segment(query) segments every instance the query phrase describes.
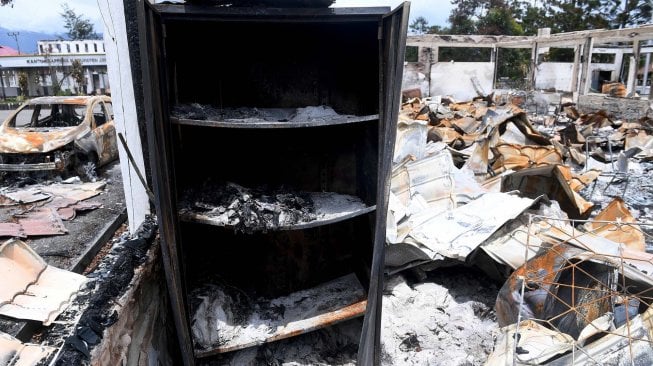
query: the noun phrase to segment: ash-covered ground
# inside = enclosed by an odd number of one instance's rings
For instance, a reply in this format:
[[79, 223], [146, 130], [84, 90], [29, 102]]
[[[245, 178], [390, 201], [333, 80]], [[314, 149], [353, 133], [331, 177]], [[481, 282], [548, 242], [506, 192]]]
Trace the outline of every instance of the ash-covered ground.
[[386, 282], [383, 300], [382, 330], [381, 335], [382, 351], [381, 360], [383, 365], [482, 365], [493, 350], [495, 338], [499, 331], [494, 310], [494, 305], [500, 285], [493, 283], [481, 272], [466, 267], [453, 267], [430, 272], [425, 279], [417, 282], [402, 274], [391, 276]]

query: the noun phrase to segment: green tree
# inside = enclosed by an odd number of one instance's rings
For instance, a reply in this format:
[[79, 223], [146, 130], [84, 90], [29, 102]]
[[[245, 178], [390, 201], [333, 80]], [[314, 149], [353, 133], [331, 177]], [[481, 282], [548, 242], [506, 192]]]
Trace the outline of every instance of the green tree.
[[578, 31], [595, 29], [608, 28], [609, 24], [608, 18], [602, 11], [602, 0], [547, 0], [543, 2], [543, 6], [546, 12], [546, 16], [550, 21], [550, 27], [553, 33]]
[[517, 20], [521, 25], [524, 35], [532, 36], [537, 35], [538, 29], [543, 28], [551, 27], [551, 19], [547, 17], [546, 10], [544, 7], [537, 6], [533, 6], [530, 2], [526, 1], [522, 7], [513, 8], [513, 12], [516, 13]]
[[420, 35], [426, 33], [429, 29], [428, 23], [427, 19], [422, 16], [418, 16], [420, 17], [415, 18], [411, 24], [409, 26], [410, 30], [414, 33]]
[[85, 79], [83, 67], [81, 60], [75, 58], [72, 63], [70, 75], [75, 82], [77, 89], [77, 93], [80, 95], [85, 94], [82, 92]]
[[604, 14], [606, 14], [609, 21], [610, 28], [622, 28], [649, 23], [653, 20], [653, 2], [650, 0], [602, 0], [602, 9]]
[[522, 35], [523, 31], [522, 27], [515, 19], [511, 9], [507, 6], [497, 7], [489, 9], [486, 14], [477, 21], [476, 27], [479, 34], [498, 35]]
[[59, 14], [64, 18], [64, 26], [67, 30], [67, 35], [70, 40], [99, 39], [100, 37], [94, 30], [93, 24], [88, 20], [77, 14], [65, 2], [62, 6], [63, 12]]

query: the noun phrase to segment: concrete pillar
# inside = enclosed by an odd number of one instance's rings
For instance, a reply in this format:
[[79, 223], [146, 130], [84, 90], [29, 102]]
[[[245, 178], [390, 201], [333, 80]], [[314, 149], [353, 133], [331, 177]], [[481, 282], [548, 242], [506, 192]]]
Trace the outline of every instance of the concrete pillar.
[[636, 80], [638, 65], [639, 58], [640, 54], [640, 42], [637, 40], [633, 40], [633, 56], [630, 57], [629, 69], [628, 74], [626, 87], [628, 96], [633, 96], [635, 92]]
[[[651, 53], [646, 53], [644, 66], [644, 70], [642, 84], [642, 90], [645, 90], [648, 80], [648, 74], [650, 69], [651, 59]], [[649, 99], [651, 99], [651, 88], [649, 88]]]
[[492, 89], [496, 89], [496, 85], [498, 70], [498, 64], [499, 48], [495, 46], [495, 47], [492, 48], [491, 57], [491, 62], [493, 62], [493, 72], [492, 85]]
[[90, 68], [85, 68], [85, 72], [86, 78], [87, 83], [86, 84], [84, 93], [86, 94], [90, 93], [94, 90], [93, 85], [93, 79], [91, 71], [90, 73]]
[[572, 75], [571, 82], [570, 91], [578, 93], [578, 88], [580, 76], [579, 73], [580, 68], [581, 50], [581, 44], [575, 46], [574, 51], [574, 63], [572, 71]]
[[623, 51], [619, 50], [616, 50], [615, 55], [615, 59], [614, 64], [616, 68], [616, 70], [612, 72], [611, 79], [611, 81], [619, 81], [621, 74], [620, 76], [623, 60]]
[[579, 94], [582, 95], [586, 95], [589, 91], [591, 83], [590, 71], [592, 52], [593, 45], [594, 41], [592, 37], [587, 37], [585, 42], [583, 46], [583, 53], [581, 61], [582, 65]]
[[[111, 87], [116, 132], [123, 135], [130, 151], [134, 158], [137, 168], [145, 175], [145, 169], [144, 160], [138, 124], [129, 50], [127, 37], [124, 5], [123, 1], [101, 1], [100, 6], [100, 11], [104, 18], [113, 20], [108, 24], [109, 29], [103, 30], [109, 80]], [[130, 231], [133, 235], [150, 212], [150, 206], [146, 192], [121, 143], [118, 143], [121, 169]]]
[[529, 76], [529, 83], [532, 91], [536, 89], [536, 79], [538, 63], [538, 43], [534, 42], [532, 47], [531, 60], [531, 68]]
[[[538, 30], [537, 37], [540, 38], [549, 38], [551, 34], [551, 28], [539, 28]], [[550, 48], [548, 47], [540, 47], [538, 50], [538, 54], [542, 54], [549, 53]]]

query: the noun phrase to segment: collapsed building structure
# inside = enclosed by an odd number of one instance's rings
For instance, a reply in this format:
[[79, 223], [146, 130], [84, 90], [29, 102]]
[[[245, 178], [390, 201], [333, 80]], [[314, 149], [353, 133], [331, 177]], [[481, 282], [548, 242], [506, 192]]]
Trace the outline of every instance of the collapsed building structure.
[[[417, 48], [413, 59], [407, 60], [403, 85], [403, 90], [418, 89], [423, 96], [449, 95], [459, 100], [469, 100], [479, 94], [487, 95], [493, 91], [510, 89], [505, 76], [500, 74], [498, 68], [499, 64], [506, 61], [503, 56], [514, 50], [525, 50], [531, 55], [528, 67], [517, 84], [519, 90], [536, 92], [528, 94], [535, 107], [540, 107], [539, 113], [547, 112], [549, 102], [560, 104], [559, 96], [549, 92], [568, 93], [581, 110], [587, 108], [593, 111], [608, 108], [622, 118], [643, 117], [649, 105], [645, 100], [614, 100], [598, 97], [595, 93], [601, 93], [604, 83], [622, 81], [623, 88], [608, 93], [612, 96], [627, 96], [644, 95], [644, 99], [651, 99], [650, 89], [653, 46], [652, 42], [653, 26], [647, 25], [642, 27], [614, 30], [598, 30], [551, 34], [549, 29], [541, 29], [538, 36], [435, 35], [408, 36], [407, 47]], [[443, 51], [453, 48], [469, 51], [483, 49], [488, 50], [473, 60], [467, 59], [462, 62]], [[561, 62], [545, 56], [561, 49], [567, 50], [567, 60]]]
[[[404, 82], [404, 96], [426, 95], [425, 99], [410, 99], [403, 105], [398, 128], [388, 220], [386, 271], [390, 276], [384, 299], [383, 339], [386, 364], [419, 365], [446, 357], [456, 363], [500, 365], [513, 364], [650, 364], [652, 349], [649, 337], [650, 279], [651, 211], [651, 111], [649, 95], [639, 96], [633, 70], [626, 85], [618, 85], [619, 92], [604, 87], [604, 94], [592, 87], [592, 77], [608, 71], [619, 76], [618, 67], [590, 62], [593, 51], [614, 53], [645, 50], [639, 44], [652, 38], [650, 26], [623, 31], [592, 31], [536, 37], [449, 36], [432, 35], [409, 37], [408, 45], [419, 45], [419, 63], [408, 62]], [[533, 47], [527, 90], [498, 89], [495, 58], [489, 63], [437, 61], [438, 47], [491, 47], [495, 56], [500, 45]], [[539, 48], [550, 46], [573, 46], [577, 62], [566, 65], [541, 63]], [[479, 289], [473, 297], [457, 288], [461, 285]], [[593, 43], [618, 42], [598, 49], [591, 48]], [[402, 325], [413, 317], [418, 325]], [[454, 276], [456, 280], [443, 278], [438, 272]]]

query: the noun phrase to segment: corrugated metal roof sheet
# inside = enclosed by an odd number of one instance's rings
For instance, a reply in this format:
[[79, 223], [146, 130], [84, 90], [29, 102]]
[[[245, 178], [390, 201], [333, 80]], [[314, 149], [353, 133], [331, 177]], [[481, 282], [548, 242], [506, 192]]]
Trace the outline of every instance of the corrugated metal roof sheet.
[[30, 366], [40, 364], [42, 360], [55, 351], [55, 347], [50, 347], [33, 344], [25, 344], [7, 334], [0, 332], [0, 366]]
[[70, 301], [80, 288], [87, 281], [84, 276], [50, 266], [35, 252], [22, 241], [14, 239], [6, 242], [0, 246], [0, 276], [3, 280], [3, 284], [0, 288], [0, 314], [19, 319], [27, 319], [41, 321], [45, 325], [49, 325], [68, 305]]

